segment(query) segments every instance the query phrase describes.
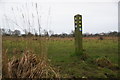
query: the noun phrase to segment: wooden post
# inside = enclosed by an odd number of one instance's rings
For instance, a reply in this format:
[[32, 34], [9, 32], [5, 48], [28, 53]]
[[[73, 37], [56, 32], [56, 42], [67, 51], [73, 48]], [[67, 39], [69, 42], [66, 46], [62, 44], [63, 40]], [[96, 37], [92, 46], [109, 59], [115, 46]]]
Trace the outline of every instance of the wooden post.
[[74, 16], [74, 20], [75, 26], [74, 24], [75, 28], [75, 53], [78, 55], [82, 55], [83, 53], [82, 39], [82, 15], [77, 14], [77, 15]]
[[0, 80], [2, 79], [2, 28], [0, 28]]

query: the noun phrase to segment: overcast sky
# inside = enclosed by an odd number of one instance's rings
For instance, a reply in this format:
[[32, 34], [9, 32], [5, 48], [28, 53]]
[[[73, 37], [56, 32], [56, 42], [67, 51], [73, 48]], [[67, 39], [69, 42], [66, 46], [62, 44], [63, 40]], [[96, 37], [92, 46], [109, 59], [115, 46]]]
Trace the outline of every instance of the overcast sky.
[[[58, 0], [60, 1], [56, 0], [0, 0], [0, 27], [9, 28], [13, 30], [16, 29], [18, 29], [22, 31], [24, 29], [29, 29], [28, 26], [29, 26], [28, 19], [30, 20], [30, 29], [32, 32], [34, 28], [37, 32], [38, 30], [38, 22], [37, 24], [38, 16], [39, 16], [40, 21], [42, 29], [43, 30], [45, 29], [49, 31], [50, 30], [54, 31], [54, 33], [70, 33], [72, 29], [73, 31], [74, 29], [74, 15], [79, 14], [81, 14], [83, 18], [83, 33], [87, 33], [85, 32], [92, 33], [97, 33], [113, 31], [118, 31], [118, 1], [120, 0], [62, 0], [64, 1]], [[36, 2], [37, 4], [38, 14], [40, 15], [37, 15], [36, 8]], [[22, 14], [23, 14], [25, 19], [23, 19]], [[16, 23], [19, 25], [18, 27], [16, 24]]]

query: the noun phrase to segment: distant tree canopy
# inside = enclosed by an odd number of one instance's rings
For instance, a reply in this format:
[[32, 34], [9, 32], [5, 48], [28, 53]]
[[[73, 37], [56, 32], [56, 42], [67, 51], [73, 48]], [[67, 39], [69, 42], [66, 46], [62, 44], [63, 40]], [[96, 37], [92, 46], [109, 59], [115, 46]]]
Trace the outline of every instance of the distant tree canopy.
[[[34, 34], [31, 32], [27, 32], [27, 30], [23, 30], [25, 31], [25, 34], [21, 34], [21, 31], [19, 30], [13, 30], [13, 31], [10, 29], [6, 29], [2, 28], [2, 30], [0, 27], [0, 30], [2, 34], [2, 36], [45, 36], [58, 37], [63, 37], [61, 38], [68, 37], [74, 37], [75, 35], [75, 33], [72, 29], [71, 33], [67, 34], [68, 33], [54, 34], [54, 32], [50, 30], [48, 33], [48, 31], [44, 29], [43, 32], [43, 34], [39, 35], [38, 34], [36, 31]], [[99, 33], [93, 34], [85, 33], [84, 32], [83, 37], [89, 37], [102, 36], [116, 36], [117, 37], [120, 33], [116, 32], [118, 31], [112, 31], [114, 32], [103, 33]]]
[[9, 29], [2, 29], [4, 28], [0, 29], [1, 32], [3, 36], [20, 36], [21, 35], [21, 31], [19, 30], [15, 30], [13, 31]]
[[18, 30], [14, 30], [12, 34], [12, 35], [16, 36], [20, 36], [21, 34], [22, 33]]

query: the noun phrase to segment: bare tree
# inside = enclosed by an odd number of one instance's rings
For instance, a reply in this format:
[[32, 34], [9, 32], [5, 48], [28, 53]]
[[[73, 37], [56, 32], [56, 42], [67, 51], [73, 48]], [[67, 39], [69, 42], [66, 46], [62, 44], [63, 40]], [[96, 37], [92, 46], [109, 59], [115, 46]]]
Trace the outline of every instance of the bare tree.
[[44, 29], [44, 30], [43, 33], [44, 31], [44, 36], [49, 36], [48, 31]]
[[18, 36], [20, 36], [21, 32], [18, 30], [14, 30], [13, 33], [13, 35]]

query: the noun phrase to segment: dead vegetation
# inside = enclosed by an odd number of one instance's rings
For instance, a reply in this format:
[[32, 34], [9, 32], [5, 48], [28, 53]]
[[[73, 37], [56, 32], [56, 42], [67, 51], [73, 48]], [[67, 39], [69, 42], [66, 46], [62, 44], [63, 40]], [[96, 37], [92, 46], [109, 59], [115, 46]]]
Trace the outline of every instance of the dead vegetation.
[[14, 56], [11, 60], [8, 60], [7, 57], [5, 61], [9, 61], [5, 63], [7, 64], [3, 66], [3, 73], [6, 74], [7, 72], [7, 75], [4, 75], [3, 78], [58, 78], [60, 77], [59, 74], [55, 69], [56, 68], [51, 67], [51, 65], [50, 65], [48, 60], [44, 57], [42, 56], [41, 58], [39, 55], [39, 57], [32, 53], [25, 52], [21, 58], [18, 58]]
[[97, 58], [95, 62], [96, 62], [97, 65], [101, 67], [105, 67], [110, 69], [115, 70], [119, 69], [118, 65], [114, 64], [108, 59], [105, 57], [100, 57], [102, 58]]

